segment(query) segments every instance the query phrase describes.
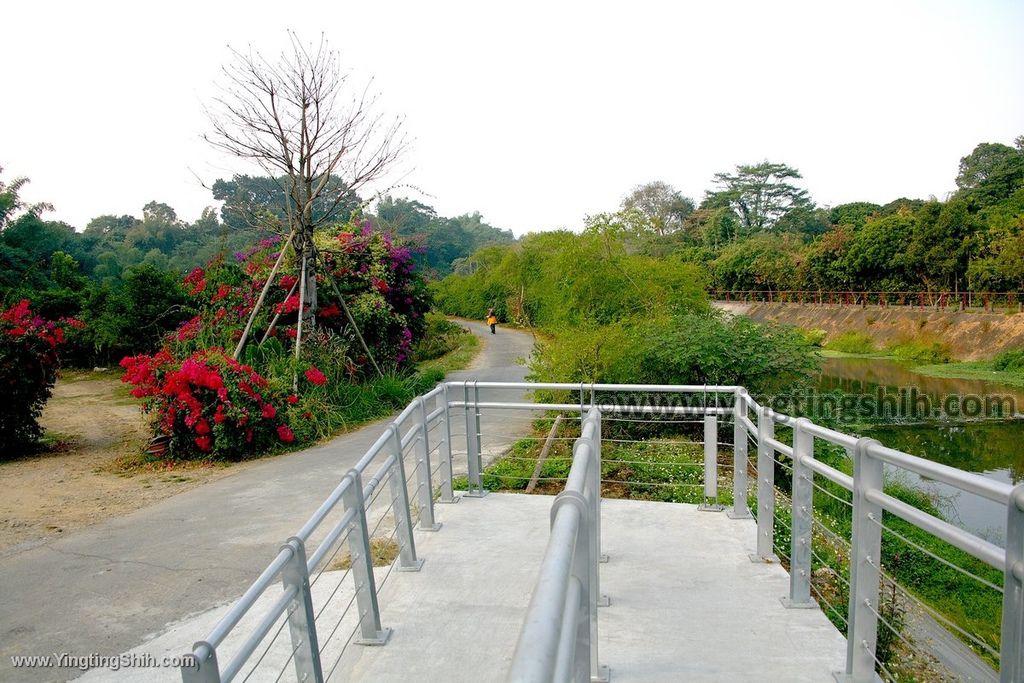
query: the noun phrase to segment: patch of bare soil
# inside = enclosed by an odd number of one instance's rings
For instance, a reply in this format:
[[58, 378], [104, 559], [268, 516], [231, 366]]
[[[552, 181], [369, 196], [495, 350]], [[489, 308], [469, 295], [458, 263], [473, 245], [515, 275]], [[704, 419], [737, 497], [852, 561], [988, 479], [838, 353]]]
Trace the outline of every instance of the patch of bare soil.
[[136, 402], [130, 398], [115, 374], [95, 372], [66, 373], [58, 382], [40, 420], [53, 444], [43, 452], [20, 457], [0, 463], [0, 550], [57, 536], [142, 507], [228, 473], [228, 468], [212, 466], [166, 469], [160, 467], [125, 469], [122, 462], [133, 460], [146, 446], [150, 432]]

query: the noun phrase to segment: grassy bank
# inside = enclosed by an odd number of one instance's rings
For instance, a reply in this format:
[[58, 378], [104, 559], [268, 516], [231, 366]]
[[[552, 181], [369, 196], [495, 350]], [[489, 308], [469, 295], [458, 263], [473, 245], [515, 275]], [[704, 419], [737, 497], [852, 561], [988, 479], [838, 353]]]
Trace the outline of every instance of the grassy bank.
[[1024, 388], [1024, 374], [1015, 370], [998, 370], [994, 368], [993, 361], [954, 362], [945, 364], [936, 364], [919, 366], [912, 368], [914, 372], [931, 377], [972, 380], [983, 380], [1015, 387]]

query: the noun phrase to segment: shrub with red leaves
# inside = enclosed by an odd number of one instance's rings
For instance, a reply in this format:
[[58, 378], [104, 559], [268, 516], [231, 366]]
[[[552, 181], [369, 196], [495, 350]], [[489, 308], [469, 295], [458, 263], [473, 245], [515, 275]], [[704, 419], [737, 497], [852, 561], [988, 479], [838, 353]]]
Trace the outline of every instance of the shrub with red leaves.
[[59, 365], [59, 348], [63, 345], [70, 330], [84, 327], [80, 321], [66, 318], [56, 322], [45, 320], [33, 314], [28, 300], [21, 300], [18, 304], [0, 313], [0, 434], [0, 459], [38, 440], [43, 432], [37, 420], [55, 382]]
[[158, 432], [171, 436], [170, 457], [177, 459], [209, 457], [237, 460], [271, 447], [276, 443], [294, 441], [281, 435], [293, 433], [279, 413], [279, 407], [285, 404], [284, 394], [271, 388], [270, 382], [251, 367], [234, 360], [220, 348], [198, 351], [179, 362], [165, 349], [151, 356], [143, 355], [125, 358], [120, 362], [125, 371], [122, 381], [133, 385], [132, 396], [144, 399], [143, 410], [153, 415]]

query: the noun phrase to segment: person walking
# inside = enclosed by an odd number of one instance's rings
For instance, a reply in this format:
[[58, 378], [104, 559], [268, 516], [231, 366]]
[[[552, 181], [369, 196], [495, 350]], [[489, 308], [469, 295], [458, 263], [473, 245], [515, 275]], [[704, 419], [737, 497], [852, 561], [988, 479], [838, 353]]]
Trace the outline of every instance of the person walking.
[[497, 318], [494, 311], [493, 307], [488, 310], [486, 321], [490, 328], [491, 334], [495, 334], [496, 330]]

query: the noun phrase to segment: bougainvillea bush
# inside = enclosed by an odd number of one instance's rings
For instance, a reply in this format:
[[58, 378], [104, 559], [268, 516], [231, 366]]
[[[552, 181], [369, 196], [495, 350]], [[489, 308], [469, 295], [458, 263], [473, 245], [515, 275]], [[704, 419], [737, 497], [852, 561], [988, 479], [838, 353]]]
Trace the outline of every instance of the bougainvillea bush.
[[66, 341], [71, 330], [81, 328], [83, 324], [73, 319], [63, 319], [57, 322], [45, 320], [33, 314], [29, 300], [22, 301], [0, 314], [0, 411], [0, 459], [15, 455], [18, 450], [37, 441], [42, 436], [42, 430], [37, 421], [45, 403], [51, 394], [59, 366], [59, 349]]
[[[133, 395], [144, 399], [144, 409], [153, 417], [156, 433], [170, 437], [169, 458], [239, 459], [291, 443], [306, 443], [346, 425], [372, 417], [414, 396], [423, 384], [437, 379], [410, 375], [412, 346], [423, 330], [430, 301], [422, 277], [414, 270], [410, 248], [375, 230], [366, 220], [317, 233], [315, 243], [331, 279], [319, 268], [314, 329], [303, 328], [300, 357], [295, 356], [298, 317], [305, 311], [300, 305], [297, 258], [289, 251], [259, 310], [238, 362], [231, 357], [283, 245], [283, 240], [273, 236], [250, 248], [192, 271], [183, 279], [193, 315], [168, 337], [161, 352], [123, 359], [124, 381], [134, 384]], [[343, 310], [330, 280], [334, 280], [384, 377], [379, 377]]]

